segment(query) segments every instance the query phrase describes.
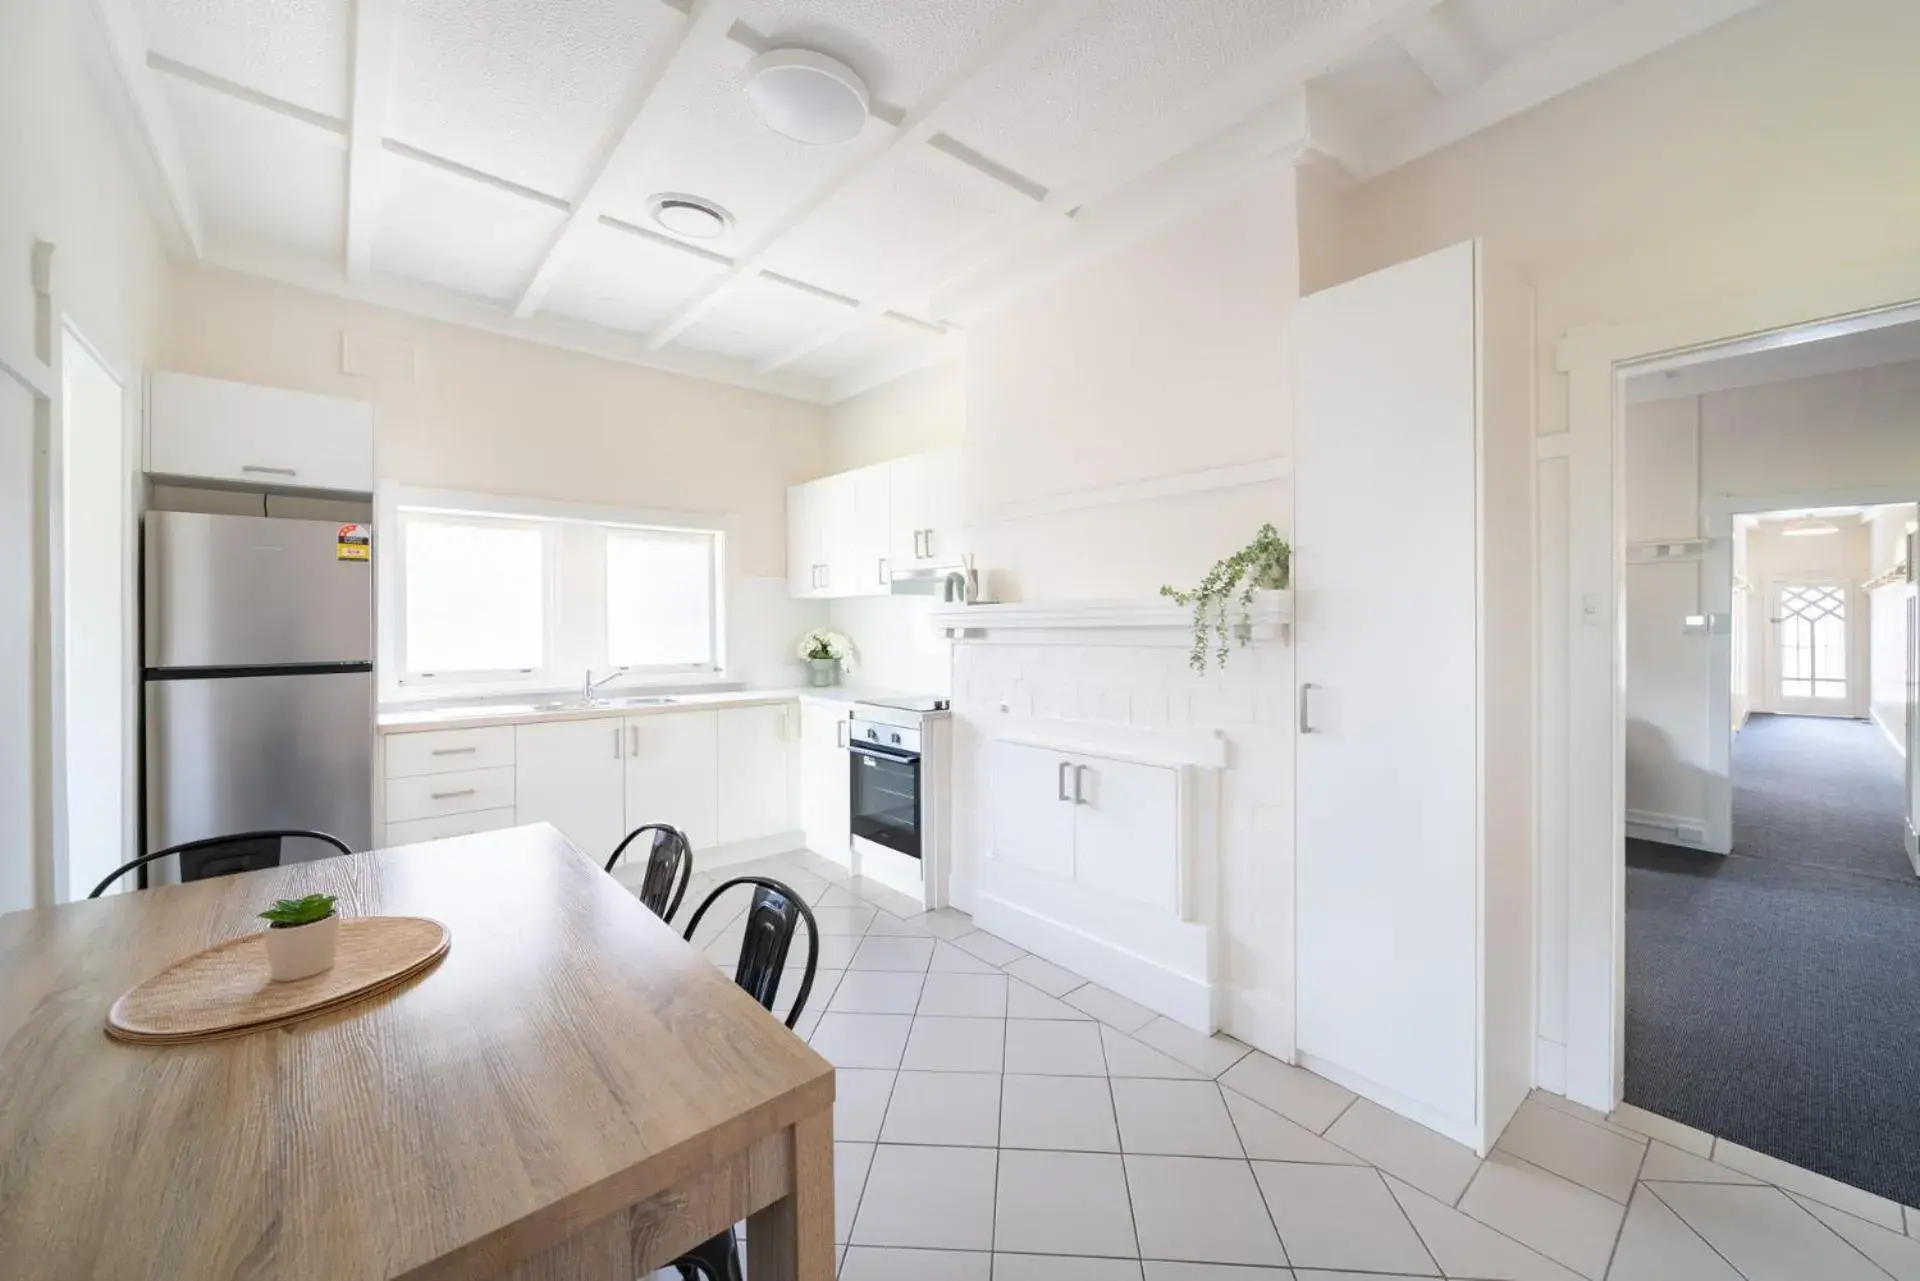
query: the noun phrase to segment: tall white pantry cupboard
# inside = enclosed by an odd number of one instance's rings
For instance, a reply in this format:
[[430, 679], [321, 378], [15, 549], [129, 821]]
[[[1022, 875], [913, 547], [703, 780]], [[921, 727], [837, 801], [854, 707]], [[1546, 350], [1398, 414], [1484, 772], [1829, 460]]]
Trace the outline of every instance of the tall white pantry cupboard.
[[1295, 591], [1297, 702], [1297, 1045], [1301, 1064], [1486, 1154], [1533, 1081], [1532, 482], [1531, 302], [1526, 287], [1470, 241], [1303, 298], [1296, 316]]

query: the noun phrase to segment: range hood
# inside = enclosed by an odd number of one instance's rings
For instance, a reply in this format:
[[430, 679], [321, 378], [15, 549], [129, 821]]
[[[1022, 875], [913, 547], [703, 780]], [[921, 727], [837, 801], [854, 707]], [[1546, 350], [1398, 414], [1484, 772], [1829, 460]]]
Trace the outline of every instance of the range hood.
[[890, 594], [898, 596], [917, 596], [930, 597], [955, 604], [977, 604], [979, 597], [979, 581], [976, 573], [970, 566], [946, 565], [893, 570], [890, 576]]

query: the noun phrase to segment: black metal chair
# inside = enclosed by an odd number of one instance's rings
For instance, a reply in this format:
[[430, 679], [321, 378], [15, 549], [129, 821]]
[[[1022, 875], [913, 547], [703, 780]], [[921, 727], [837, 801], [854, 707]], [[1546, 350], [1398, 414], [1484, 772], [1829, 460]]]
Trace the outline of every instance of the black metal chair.
[[[770, 878], [743, 876], [724, 881], [699, 905], [684, 934], [690, 942], [704, 914], [728, 889], [748, 883], [756, 887], [746, 918], [746, 927], [734, 981], [769, 1010], [773, 1012], [794, 933], [801, 919], [807, 924], [809, 949], [803, 979], [785, 1023], [790, 1029], [799, 1021], [815, 978], [819, 948], [819, 929], [810, 908], [791, 887]], [[744, 1281], [734, 1236], [730, 1230], [714, 1236], [673, 1262], [683, 1281]]]
[[187, 882], [280, 866], [283, 840], [290, 838], [306, 839], [331, 845], [341, 854], [353, 853], [338, 837], [318, 831], [299, 829], [272, 829], [209, 837], [178, 844], [141, 856], [118, 867], [93, 888], [87, 897], [96, 899], [121, 876], [168, 857], [179, 856], [181, 861], [181, 880]]
[[663, 920], [670, 921], [677, 912], [687, 891], [693, 864], [690, 842], [679, 829], [665, 824], [646, 824], [633, 830], [622, 840], [606, 863], [605, 870], [610, 874], [630, 844], [644, 833], [653, 833], [647, 867], [638, 895], [643, 904]]

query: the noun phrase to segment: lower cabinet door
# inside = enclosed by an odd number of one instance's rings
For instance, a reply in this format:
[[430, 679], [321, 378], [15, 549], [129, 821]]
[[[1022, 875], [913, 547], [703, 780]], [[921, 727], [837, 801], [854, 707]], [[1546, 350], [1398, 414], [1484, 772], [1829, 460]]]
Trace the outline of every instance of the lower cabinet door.
[[763, 838], [791, 830], [790, 771], [792, 704], [722, 709], [716, 713], [717, 762], [717, 841], [722, 844]]
[[993, 743], [989, 750], [990, 791], [988, 798], [991, 858], [1067, 882], [1074, 878], [1075, 807], [1073, 800], [1073, 760], [1053, 750], [1002, 741]]
[[1178, 822], [1178, 781], [1175, 769], [1095, 757], [1073, 757], [1068, 792], [1074, 799], [1074, 882], [1171, 913], [1179, 909]]
[[626, 718], [625, 811], [628, 828], [648, 823], [665, 823], [681, 829], [692, 845], [698, 872], [701, 850], [718, 842], [717, 721], [716, 712], [674, 711]]
[[550, 822], [590, 858], [604, 862], [624, 834], [624, 774], [626, 747], [622, 722], [616, 718], [524, 724], [515, 728], [515, 810], [518, 823]]
[[846, 740], [848, 708], [841, 704], [807, 701], [801, 702], [800, 819], [807, 849], [844, 865], [850, 864], [850, 768]]

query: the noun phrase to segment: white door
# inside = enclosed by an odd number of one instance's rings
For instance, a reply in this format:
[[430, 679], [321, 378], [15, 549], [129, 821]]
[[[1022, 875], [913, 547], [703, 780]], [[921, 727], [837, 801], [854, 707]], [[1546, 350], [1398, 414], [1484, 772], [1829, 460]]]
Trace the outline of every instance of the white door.
[[625, 744], [622, 721], [618, 718], [523, 724], [515, 728], [515, 816], [518, 823], [550, 822], [589, 858], [603, 864], [625, 834]]
[[625, 819], [628, 830], [649, 823], [664, 823], [680, 829], [692, 844], [697, 866], [700, 850], [717, 842], [717, 718], [714, 712], [675, 712], [630, 717], [627, 721]]
[[66, 898], [77, 899], [133, 854], [132, 826], [128, 820], [128, 799], [133, 789], [128, 736], [135, 627], [131, 592], [133, 547], [129, 529], [133, 475], [128, 463], [123, 385], [75, 334], [63, 330], [63, 388], [59, 581], [55, 587], [60, 611], [58, 681], [62, 792]]
[[721, 709], [717, 712], [718, 808], [718, 843], [724, 844], [776, 835], [792, 828], [789, 792], [789, 723], [794, 709], [786, 705]]
[[1854, 648], [1853, 588], [1845, 581], [1814, 579], [1774, 580], [1768, 586], [1767, 679], [1766, 701], [1771, 710], [1785, 714], [1846, 717], [1855, 716], [1859, 682], [1850, 662]]
[[0, 610], [0, 913], [34, 907], [36, 898], [34, 790], [36, 724], [33, 592], [35, 588], [35, 482], [38, 465], [35, 421], [39, 397], [0, 367], [0, 597], [7, 603]]
[[850, 865], [850, 822], [849, 757], [846, 745], [848, 718], [845, 706], [807, 701], [801, 704], [801, 820], [806, 849], [844, 865]]
[[994, 742], [989, 749], [990, 784], [988, 794], [992, 858], [1064, 881], [1072, 881], [1075, 872], [1074, 847], [1075, 806], [1072, 797], [1072, 760], [1059, 752], [1015, 743]]
[[1297, 1040], [1300, 1053], [1436, 1111], [1471, 1122], [1477, 1112], [1477, 1043], [1476, 343], [1474, 246], [1453, 247], [1302, 299], [1295, 326], [1296, 409], [1294, 570], [1300, 727], [1297, 774]]
[[1101, 758], [1075, 757], [1070, 792], [1075, 800], [1074, 879], [1079, 884], [1174, 914], [1181, 906], [1178, 880], [1177, 777], [1174, 769]]

